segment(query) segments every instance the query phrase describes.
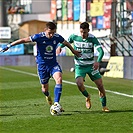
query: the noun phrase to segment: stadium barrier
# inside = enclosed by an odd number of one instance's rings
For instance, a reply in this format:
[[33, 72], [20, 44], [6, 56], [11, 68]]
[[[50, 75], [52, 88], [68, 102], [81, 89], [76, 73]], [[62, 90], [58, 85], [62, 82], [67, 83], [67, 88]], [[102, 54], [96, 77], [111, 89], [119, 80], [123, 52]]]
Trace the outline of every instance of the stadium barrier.
[[104, 73], [104, 76], [109, 77], [120, 78], [133, 79], [133, 68], [132, 70], [133, 66], [133, 58], [132, 56], [128, 57], [124, 56], [126, 57], [120, 56], [113, 56], [115, 57], [111, 57], [108, 63], [107, 68], [108, 69], [110, 69], [110, 71], [106, 73]]
[[[100, 67], [106, 68], [111, 70], [109, 72], [105, 72], [104, 75], [104, 76], [109, 77], [120, 78], [133, 79], [133, 57], [132, 57], [115, 56], [110, 58], [109, 62], [102, 62], [100, 65]], [[35, 59], [36, 58], [32, 55], [21, 55], [17, 56], [17, 55], [15, 56], [0, 56], [0, 66], [36, 66]], [[74, 67], [74, 56], [59, 56], [58, 58], [57, 56], [57, 61], [58, 61], [62, 69], [62, 70], [66, 70], [70, 71], [71, 68]]]

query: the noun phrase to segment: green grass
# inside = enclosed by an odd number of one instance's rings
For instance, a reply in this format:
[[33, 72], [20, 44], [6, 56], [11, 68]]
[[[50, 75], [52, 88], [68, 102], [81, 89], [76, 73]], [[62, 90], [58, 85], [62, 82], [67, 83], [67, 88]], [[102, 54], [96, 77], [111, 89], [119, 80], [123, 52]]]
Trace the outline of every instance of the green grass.
[[[133, 98], [115, 94], [107, 92], [107, 105], [111, 111], [109, 113], [105, 113], [101, 111], [101, 103], [100, 103], [97, 90], [89, 88], [86, 88], [91, 95], [92, 107], [89, 111], [85, 107], [85, 99], [82, 95], [78, 90], [76, 86], [68, 83], [63, 83], [63, 90], [61, 100], [61, 104], [65, 110], [61, 116], [52, 116], [49, 111], [50, 106], [46, 103], [45, 98], [41, 91], [41, 87], [37, 76], [28, 75], [23, 73], [11, 71], [9, 70], [5, 70], [0, 67], [0, 133], [113, 133], [111, 132], [118, 133], [129, 133], [133, 132]], [[132, 95], [133, 87], [133, 81], [124, 79], [112, 78], [103, 77], [104, 86], [108, 90], [114, 91], [130, 95]], [[5, 68], [15, 69], [21, 71], [36, 74], [36, 67], [18, 67], [14, 66], [10, 67], [9, 66]], [[74, 73], [67, 72], [63, 71], [63, 80], [69, 81], [71, 82], [75, 82]], [[55, 84], [54, 80], [50, 80], [50, 93], [53, 99], [53, 89]], [[87, 77], [85, 83], [86, 85], [95, 87], [94, 83]]]

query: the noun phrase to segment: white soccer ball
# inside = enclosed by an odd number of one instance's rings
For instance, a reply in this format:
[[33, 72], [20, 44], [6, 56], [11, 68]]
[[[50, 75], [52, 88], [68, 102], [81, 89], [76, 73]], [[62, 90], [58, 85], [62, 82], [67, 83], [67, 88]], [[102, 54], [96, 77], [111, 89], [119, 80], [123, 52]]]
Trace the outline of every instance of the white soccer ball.
[[51, 115], [56, 116], [61, 115], [61, 107], [59, 103], [55, 103], [50, 107], [50, 111]]
[[74, 72], [76, 70], [72, 67], [70, 70], [70, 72]]

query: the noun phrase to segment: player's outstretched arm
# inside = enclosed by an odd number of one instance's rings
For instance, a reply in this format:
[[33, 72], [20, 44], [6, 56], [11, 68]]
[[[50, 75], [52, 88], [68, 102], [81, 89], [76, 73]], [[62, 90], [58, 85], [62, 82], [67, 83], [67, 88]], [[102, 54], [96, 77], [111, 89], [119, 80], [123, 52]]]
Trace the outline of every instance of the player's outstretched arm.
[[30, 38], [28, 36], [27, 38], [23, 38], [15, 41], [10, 44], [9, 44], [4, 48], [0, 51], [3, 52], [7, 51], [10, 47], [20, 44], [24, 43], [31, 42]]
[[11, 44], [9, 44], [1, 50], [0, 51], [0, 52], [4, 52], [8, 50], [11, 46]]
[[69, 44], [66, 40], [63, 42], [64, 45], [68, 47], [75, 56], [80, 57], [81, 55], [81, 51], [73, 50], [75, 49], [71, 46], [70, 42]]
[[11, 46], [14, 46], [19, 44], [31, 42], [30, 37], [26, 37], [28, 38], [23, 38], [15, 41], [11, 43]]

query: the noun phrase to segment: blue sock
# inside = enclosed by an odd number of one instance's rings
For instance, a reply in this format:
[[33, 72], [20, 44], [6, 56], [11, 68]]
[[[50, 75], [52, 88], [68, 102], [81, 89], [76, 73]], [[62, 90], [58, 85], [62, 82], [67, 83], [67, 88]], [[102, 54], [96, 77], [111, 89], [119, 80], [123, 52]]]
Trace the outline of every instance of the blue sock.
[[56, 84], [54, 90], [54, 102], [59, 102], [60, 100], [61, 95], [62, 91], [62, 84]]
[[49, 92], [48, 91], [44, 92], [42, 90], [42, 92], [45, 96], [49, 96]]

